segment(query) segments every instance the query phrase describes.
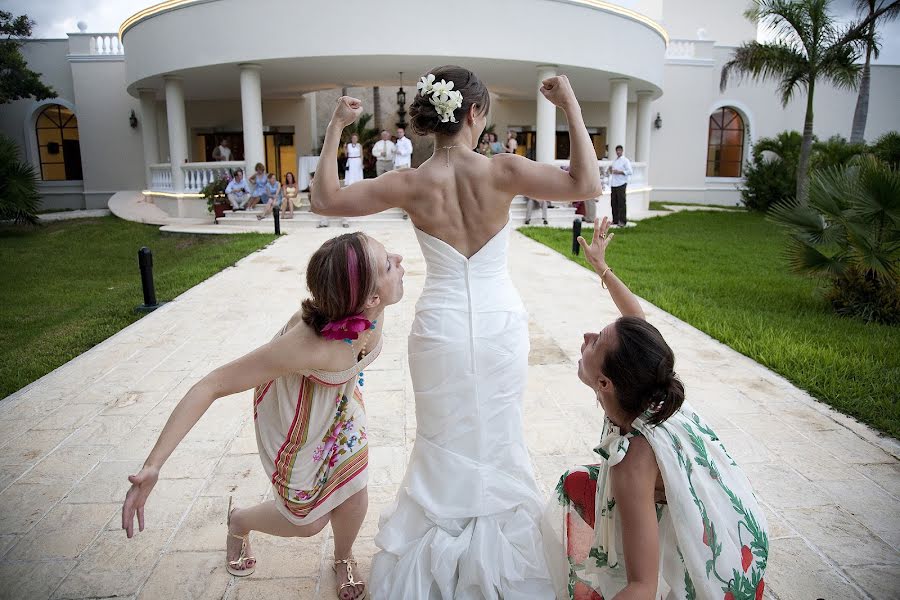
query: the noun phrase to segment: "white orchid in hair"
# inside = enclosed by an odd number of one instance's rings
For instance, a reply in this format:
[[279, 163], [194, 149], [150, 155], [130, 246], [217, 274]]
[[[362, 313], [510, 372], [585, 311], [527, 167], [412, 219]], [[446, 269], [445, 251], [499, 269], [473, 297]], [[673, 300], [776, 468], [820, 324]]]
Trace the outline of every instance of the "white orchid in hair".
[[423, 97], [432, 91], [432, 86], [435, 80], [435, 74], [429, 74], [426, 76], [421, 77], [419, 81], [416, 86], [418, 91]]

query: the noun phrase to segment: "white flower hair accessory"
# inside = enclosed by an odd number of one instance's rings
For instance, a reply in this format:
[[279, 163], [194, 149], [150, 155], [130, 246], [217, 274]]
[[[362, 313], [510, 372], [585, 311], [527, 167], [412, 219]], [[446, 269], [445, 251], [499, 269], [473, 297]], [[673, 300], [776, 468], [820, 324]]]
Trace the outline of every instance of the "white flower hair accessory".
[[423, 97], [430, 95], [429, 99], [440, 117], [441, 122], [458, 122], [453, 112], [462, 106], [463, 95], [457, 90], [453, 90], [454, 85], [453, 81], [448, 82], [444, 80], [435, 83], [435, 74], [428, 74], [427, 76], [423, 76], [417, 84], [417, 89]]

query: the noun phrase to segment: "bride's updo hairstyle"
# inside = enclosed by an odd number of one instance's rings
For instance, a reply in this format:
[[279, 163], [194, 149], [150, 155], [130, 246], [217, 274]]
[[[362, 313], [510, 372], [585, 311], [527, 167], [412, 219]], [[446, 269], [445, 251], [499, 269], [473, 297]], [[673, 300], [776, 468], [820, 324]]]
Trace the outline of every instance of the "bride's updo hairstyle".
[[603, 373], [615, 386], [616, 398], [623, 410], [633, 418], [642, 416], [645, 411], [650, 410], [650, 416], [644, 420], [651, 425], [658, 425], [673, 415], [682, 405], [685, 395], [684, 386], [674, 371], [674, 354], [658, 330], [644, 319], [633, 317], [620, 317], [614, 324], [617, 340], [616, 346], [606, 352], [601, 369]]
[[475, 105], [479, 114], [484, 114], [489, 110], [490, 98], [487, 87], [483, 83], [474, 73], [460, 66], [448, 65], [433, 69], [423, 74], [426, 78], [430, 73], [434, 75], [435, 81], [445, 80], [454, 84], [453, 90], [458, 91], [462, 94], [462, 105], [453, 112], [458, 122], [441, 122], [441, 118], [430, 99], [430, 94], [423, 95], [417, 91], [411, 104], [409, 111], [413, 130], [420, 135], [438, 134], [452, 136], [460, 131], [464, 123], [464, 116], [468, 113], [470, 106]]
[[327, 324], [362, 312], [367, 301], [376, 291], [378, 274], [375, 262], [369, 250], [368, 237], [360, 231], [341, 235], [328, 240], [311, 256], [307, 268], [307, 284], [311, 297], [302, 301], [302, 320], [320, 334]]

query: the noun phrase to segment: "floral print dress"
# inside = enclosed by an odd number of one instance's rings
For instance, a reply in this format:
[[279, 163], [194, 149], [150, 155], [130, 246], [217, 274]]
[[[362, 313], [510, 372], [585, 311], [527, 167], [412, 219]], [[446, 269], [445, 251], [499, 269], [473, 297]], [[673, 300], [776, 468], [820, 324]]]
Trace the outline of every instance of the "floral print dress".
[[631, 439], [641, 435], [650, 443], [664, 482], [667, 503], [655, 505], [659, 527], [659, 575], [656, 597], [664, 600], [685, 599], [761, 600], [765, 585], [763, 578], [768, 558], [768, 532], [765, 517], [742, 470], [738, 467], [712, 429], [685, 403], [677, 413], [658, 426], [649, 426], [640, 418], [634, 421], [632, 431], [624, 435], [609, 420], [605, 421], [602, 442], [594, 449], [604, 460], [601, 464], [572, 468], [562, 476], [543, 520], [544, 537], [558, 598], [573, 600], [608, 600], [627, 585], [620, 524], [608, 472], [626, 456]]
[[272, 484], [278, 508], [285, 518], [297, 525], [308, 524], [326, 514], [367, 485], [368, 445], [366, 429], [366, 418], [361, 390], [362, 372], [380, 353], [383, 341], [380, 335], [376, 347], [348, 370], [337, 372], [313, 371], [288, 375], [271, 381], [256, 388], [254, 395], [254, 416], [259, 456]]

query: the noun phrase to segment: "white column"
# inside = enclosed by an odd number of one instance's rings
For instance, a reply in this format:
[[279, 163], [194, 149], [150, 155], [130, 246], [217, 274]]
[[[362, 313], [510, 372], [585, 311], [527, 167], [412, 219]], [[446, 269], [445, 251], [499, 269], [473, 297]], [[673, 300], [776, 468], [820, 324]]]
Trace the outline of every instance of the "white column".
[[317, 103], [317, 97], [315, 91], [304, 95], [308, 112], [310, 143], [311, 153], [315, 153], [315, 151], [318, 147], [319, 143], [318, 134]]
[[265, 163], [265, 151], [263, 135], [262, 103], [261, 94], [260, 65], [250, 63], [240, 64], [240, 83], [243, 130], [244, 155], [248, 172], [252, 172], [256, 163]]
[[635, 158], [636, 162], [648, 163], [650, 156], [650, 146], [652, 119], [652, 97], [653, 93], [650, 91], [639, 91], [637, 94], [637, 113], [636, 136], [636, 147], [633, 155]]
[[620, 145], [625, 146], [626, 140], [628, 85], [628, 78], [615, 78], [610, 80], [609, 123], [607, 138], [609, 160], [615, 160], [615, 146]]
[[[536, 149], [535, 158], [537, 162], [549, 163], [555, 159], [556, 114], [556, 107], [544, 97], [538, 89], [536, 101]], [[557, 75], [556, 67], [549, 65], [538, 66], [538, 86], [545, 79]]]
[[297, 157], [308, 155], [310, 151], [309, 122], [305, 96], [301, 95], [296, 101], [295, 107], [292, 112], [293, 114], [294, 136], [294, 146]]
[[182, 167], [188, 156], [186, 119], [183, 87], [181, 78], [176, 76], [164, 76], [168, 130], [169, 150], [172, 175], [173, 192], [178, 193], [184, 192], [184, 176]]
[[159, 162], [159, 151], [157, 121], [156, 96], [155, 90], [151, 89], [139, 88], [138, 91], [140, 103], [141, 117], [140, 123], [144, 155], [146, 183], [146, 188], [150, 189], [152, 185], [152, 176], [149, 166]]

